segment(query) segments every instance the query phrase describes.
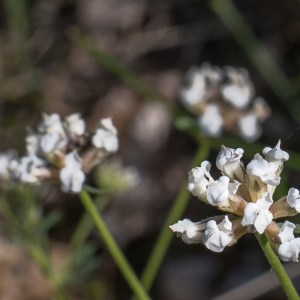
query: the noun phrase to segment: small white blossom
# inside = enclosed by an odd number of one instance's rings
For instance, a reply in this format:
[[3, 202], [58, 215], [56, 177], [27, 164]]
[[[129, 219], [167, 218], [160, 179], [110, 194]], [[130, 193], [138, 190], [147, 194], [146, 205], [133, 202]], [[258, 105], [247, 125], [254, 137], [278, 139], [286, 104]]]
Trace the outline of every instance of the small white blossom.
[[230, 179], [226, 176], [221, 176], [218, 180], [211, 184], [207, 187], [207, 201], [211, 204], [215, 206], [216, 206], [223, 203], [223, 204], [227, 204], [228, 199], [229, 195], [233, 195], [237, 192], [238, 186], [241, 184], [237, 181], [234, 181], [234, 183], [229, 183]]
[[242, 117], [238, 120], [238, 125], [240, 133], [240, 134], [244, 140], [250, 143], [255, 141], [259, 138], [262, 133], [262, 129], [255, 114], [250, 113]]
[[285, 221], [278, 234], [280, 238], [282, 243], [279, 247], [278, 252], [278, 254], [281, 260], [285, 262], [291, 261], [298, 262], [298, 257], [300, 250], [300, 238], [295, 238], [293, 233], [295, 226], [294, 224], [288, 221]]
[[43, 121], [38, 124], [37, 128], [40, 133], [46, 134], [52, 132], [56, 132], [60, 134], [61, 136], [65, 136], [65, 130], [64, 132], [63, 124], [61, 120], [59, 115], [55, 113], [49, 115], [47, 114], [43, 114]]
[[190, 79], [191, 81], [191, 85], [183, 89], [181, 93], [181, 98], [182, 102], [187, 108], [191, 108], [202, 102], [206, 100], [207, 96], [207, 85], [205, 79], [205, 78], [202, 73], [197, 72], [193, 72], [193, 74], [189, 74]]
[[300, 213], [300, 199], [299, 190], [294, 188], [290, 188], [288, 192], [287, 199], [287, 201], [290, 206], [290, 207], [295, 208], [298, 213]]
[[206, 227], [205, 234], [204, 232], [203, 242], [207, 248], [215, 252], [221, 252], [232, 240], [232, 224], [228, 218], [228, 216], [225, 216], [223, 221], [219, 224], [217, 225], [216, 221], [215, 220], [211, 220], [207, 222]]
[[226, 74], [228, 78], [229, 82], [224, 84], [221, 88], [221, 91], [224, 98], [233, 105], [238, 108], [245, 108], [250, 102], [254, 94], [254, 88], [250, 80], [248, 73], [245, 69], [238, 69], [231, 67], [226, 67]]
[[265, 147], [262, 152], [265, 156], [265, 158], [267, 161], [276, 163], [279, 166], [283, 164], [283, 162], [288, 160], [289, 158], [289, 154], [286, 152], [280, 149], [280, 147], [281, 141], [279, 140], [277, 144], [273, 149], [269, 147]]
[[105, 118], [100, 121], [97, 129], [95, 134], [92, 138], [92, 142], [95, 147], [98, 148], [103, 149], [109, 152], [113, 153], [117, 151], [119, 147], [119, 143], [117, 135], [117, 130], [114, 126], [111, 119], [109, 118]]
[[10, 178], [9, 170], [8, 169], [11, 162], [16, 156], [16, 151], [12, 149], [8, 151], [0, 153], [0, 179], [5, 180], [9, 180]]
[[197, 196], [203, 199], [206, 199], [206, 189], [208, 185], [214, 181], [209, 172], [210, 172], [211, 164], [207, 161], [203, 161], [200, 167], [196, 167], [191, 170], [188, 175], [188, 180], [187, 189], [195, 196]]
[[67, 144], [67, 140], [63, 138], [62, 140], [61, 136], [56, 132], [50, 132], [40, 137], [40, 149], [42, 152], [43, 153], [49, 153], [54, 150], [57, 149], [61, 149]]
[[202, 242], [202, 239], [204, 235], [204, 230], [206, 229], [206, 225], [205, 223], [195, 222], [195, 223], [188, 219], [184, 219], [184, 220], [178, 222], [170, 226], [169, 226], [173, 232], [177, 232], [178, 236], [180, 236], [183, 241], [188, 244], [197, 244]]
[[222, 145], [221, 150], [218, 155], [216, 160], [216, 164], [219, 170], [223, 171], [224, 172], [231, 177], [233, 177], [235, 171], [240, 165], [240, 160], [244, 152], [244, 150], [240, 148], [234, 149], [227, 147], [226, 147]]
[[203, 134], [212, 137], [218, 137], [221, 135], [223, 126], [223, 119], [220, 113], [219, 108], [217, 105], [211, 104], [207, 105], [206, 109], [203, 115], [200, 116], [198, 120], [199, 125]]
[[246, 169], [247, 173], [256, 176], [260, 177], [261, 181], [265, 183], [270, 185], [275, 186], [279, 185], [280, 181], [280, 177], [274, 174], [277, 171], [278, 167], [274, 162], [269, 162], [263, 159], [261, 155], [260, 154], [256, 154], [253, 160], [248, 164]]
[[24, 183], [35, 184], [40, 183], [41, 180], [51, 176], [50, 172], [46, 166], [46, 162], [42, 160], [33, 154], [29, 156], [25, 156], [17, 159], [12, 160], [9, 166], [9, 169], [12, 179]]
[[65, 118], [65, 123], [64, 123], [69, 136], [72, 138], [83, 135], [84, 134], [86, 125], [84, 120], [81, 118], [81, 114], [77, 113], [75, 113], [70, 115]]
[[244, 212], [244, 216], [241, 223], [244, 226], [251, 225], [253, 224], [258, 232], [261, 234], [265, 231], [266, 227], [272, 222], [273, 216], [271, 212], [270, 213], [269, 208], [273, 202], [270, 192], [270, 191], [264, 193], [262, 197], [258, 199], [256, 203], [251, 202], [246, 205]]
[[81, 168], [82, 164], [82, 160], [79, 156], [76, 151], [73, 151], [66, 155], [65, 160], [65, 167], [61, 169], [60, 174], [61, 187], [64, 192], [68, 192], [71, 191], [75, 193], [79, 193], [81, 191], [83, 182], [85, 181], [85, 175], [82, 171]]

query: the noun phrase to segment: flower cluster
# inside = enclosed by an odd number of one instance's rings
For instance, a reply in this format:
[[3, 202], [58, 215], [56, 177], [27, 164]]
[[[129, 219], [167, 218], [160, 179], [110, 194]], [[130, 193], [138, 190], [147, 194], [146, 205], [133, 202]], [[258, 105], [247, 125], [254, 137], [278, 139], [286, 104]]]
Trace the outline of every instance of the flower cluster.
[[22, 157], [18, 158], [10, 152], [4, 153], [0, 156], [3, 162], [2, 166], [6, 166], [0, 171], [2, 179], [9, 174], [11, 179], [23, 183], [36, 184], [42, 181], [60, 180], [62, 191], [77, 193], [81, 191], [86, 173], [108, 155], [117, 151], [119, 146], [118, 143], [117, 131], [110, 118], [101, 119], [93, 132], [89, 133], [85, 131], [85, 122], [78, 113], [70, 114], [63, 121], [57, 113], [51, 114], [43, 114], [43, 120], [37, 125], [37, 132], [29, 128], [25, 138], [26, 144], [26, 155]]
[[262, 130], [260, 124], [270, 115], [270, 110], [264, 100], [259, 97], [254, 98], [254, 87], [249, 77], [247, 70], [242, 68], [238, 69], [231, 67], [224, 67], [223, 70], [218, 67], [212, 67], [209, 63], [205, 63], [200, 67], [192, 67], [187, 74], [187, 79], [188, 85], [181, 92], [181, 102], [190, 112], [198, 115], [198, 124], [203, 134], [212, 137], [217, 137], [221, 135], [223, 128], [227, 131], [234, 132], [238, 128], [239, 133], [246, 141], [251, 142], [255, 141], [261, 134]]
[[283, 217], [293, 216], [300, 212], [300, 198], [299, 191], [294, 188], [289, 189], [288, 195], [274, 202], [273, 195], [276, 187], [280, 182], [280, 176], [284, 162], [289, 159], [288, 153], [280, 150], [280, 140], [274, 149], [267, 147], [263, 149], [264, 159], [260, 154], [256, 154], [249, 164], [245, 167], [241, 160], [244, 150], [240, 148], [234, 149], [223, 146], [216, 160], [216, 164], [222, 175], [218, 180], [214, 180], [210, 174], [211, 164], [207, 161], [202, 162], [200, 166], [192, 169], [189, 173], [187, 189], [205, 203], [212, 205], [230, 214], [223, 216], [218, 216], [194, 223], [187, 218], [169, 227], [175, 232], [187, 243], [202, 243], [208, 248], [216, 252], [221, 252], [227, 246], [232, 246], [243, 234], [257, 232], [266, 235], [274, 251], [282, 261], [297, 261], [300, 249], [300, 238], [294, 238], [293, 231], [296, 225], [286, 220], [281, 229], [273, 220]]

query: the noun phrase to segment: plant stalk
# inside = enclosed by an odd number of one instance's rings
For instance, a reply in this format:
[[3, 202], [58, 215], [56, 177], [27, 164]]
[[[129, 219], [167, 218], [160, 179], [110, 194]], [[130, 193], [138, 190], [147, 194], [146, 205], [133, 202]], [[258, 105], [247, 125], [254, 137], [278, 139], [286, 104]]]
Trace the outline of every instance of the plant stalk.
[[300, 300], [300, 298], [291, 281], [281, 263], [279, 259], [275, 254], [271, 248], [271, 247], [265, 235], [263, 234], [255, 233], [256, 237], [258, 240], [260, 245], [272, 268], [276, 274], [279, 280], [279, 281], [283, 288], [289, 300]]
[[128, 283], [134, 292], [138, 299], [143, 300], [149, 300], [151, 299], [139, 281], [139, 280], [134, 272], [131, 267], [123, 253], [119, 247], [110, 233], [97, 209], [92, 200], [89, 194], [84, 189], [79, 194], [81, 201], [85, 208], [89, 213], [96, 227], [101, 235], [104, 242], [113, 258], [123, 274]]

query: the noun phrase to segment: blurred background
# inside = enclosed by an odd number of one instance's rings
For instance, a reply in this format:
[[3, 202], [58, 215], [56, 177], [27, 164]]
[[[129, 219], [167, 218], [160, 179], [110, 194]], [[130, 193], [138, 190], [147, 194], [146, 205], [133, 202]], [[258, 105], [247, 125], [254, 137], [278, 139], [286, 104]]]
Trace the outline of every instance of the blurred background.
[[[120, 150], [104, 163], [131, 168], [128, 174], [130, 186], [100, 200], [103, 216], [110, 230], [136, 272], [140, 276], [164, 221], [189, 171], [198, 143], [190, 134], [176, 123], [177, 115], [173, 113], [174, 107], [182, 109], [178, 98], [185, 81], [185, 74], [189, 68], [207, 62], [219, 67], [230, 66], [246, 68], [255, 87], [256, 95], [263, 97], [273, 112], [263, 124], [263, 133], [257, 143], [247, 144], [238, 137], [227, 134], [215, 141], [207, 159], [213, 163], [222, 143], [229, 147], [242, 147], [247, 152], [246, 163], [256, 151], [261, 151], [265, 144], [273, 148], [279, 139], [283, 140], [282, 149], [296, 153], [284, 171], [283, 184], [276, 194], [278, 198], [285, 195], [289, 187], [300, 188], [300, 163], [298, 159], [300, 131], [295, 131], [300, 124], [300, 1], [242, 1], [108, 0], [1, 0], [0, 5], [0, 151], [15, 147], [22, 156], [25, 152], [24, 138], [27, 126], [35, 127], [41, 118], [41, 113], [59, 113], [62, 117], [77, 111], [86, 119], [88, 130], [92, 131], [100, 118], [112, 117], [120, 138]], [[151, 297], [158, 300], [212, 299], [269, 271], [269, 266], [253, 235], [246, 235], [234, 246], [219, 253], [213, 253], [201, 245], [185, 245], [175, 234], [150, 293]], [[7, 300], [21, 299], [40, 300], [52, 299], [51, 286], [26, 251], [23, 244], [9, 232], [8, 226], [2, 217], [0, 252], [0, 298]], [[78, 281], [67, 286], [70, 299], [130, 299], [132, 293], [95, 229], [87, 237], [93, 245], [93, 267], [84, 274], [77, 270]], [[77, 196], [62, 193], [58, 184], [43, 184], [35, 189], [44, 216], [58, 210], [62, 215], [49, 231], [51, 254], [55, 265], [58, 269], [70, 252], [70, 239], [84, 212]], [[220, 212], [192, 196], [182, 217], [197, 221]], [[285, 299], [281, 287], [266, 291], [264, 286], [256, 286], [256, 299]], [[89, 175], [87, 184], [103, 187], [105, 180], [115, 182], [114, 172], [111, 178], [101, 179], [101, 166]], [[223, 299], [252, 299], [240, 295]], [[295, 277], [296, 288], [300, 289], [300, 280]], [[252, 289], [246, 286], [243, 291], [246, 295]], [[220, 175], [215, 168], [212, 172], [215, 178]]]

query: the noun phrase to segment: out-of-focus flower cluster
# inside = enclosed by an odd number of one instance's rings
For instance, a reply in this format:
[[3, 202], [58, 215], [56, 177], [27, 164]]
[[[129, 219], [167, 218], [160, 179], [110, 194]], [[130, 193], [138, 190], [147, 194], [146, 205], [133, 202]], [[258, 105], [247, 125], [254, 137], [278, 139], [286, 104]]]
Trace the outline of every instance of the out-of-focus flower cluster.
[[175, 232], [187, 243], [202, 243], [208, 248], [216, 252], [221, 252], [225, 247], [235, 244], [240, 237], [246, 233], [254, 233], [265, 234], [269, 241], [274, 251], [282, 261], [297, 261], [300, 249], [300, 238], [295, 238], [293, 232], [295, 225], [287, 220], [281, 228], [273, 220], [283, 217], [293, 216], [300, 212], [300, 198], [299, 191], [294, 188], [289, 189], [288, 195], [274, 202], [273, 197], [275, 189], [280, 183], [280, 176], [284, 162], [289, 159], [288, 153], [280, 150], [280, 140], [274, 149], [267, 147], [263, 149], [264, 158], [258, 153], [246, 167], [240, 160], [244, 152], [242, 148], [234, 149], [223, 146], [216, 160], [216, 164], [222, 175], [218, 180], [214, 180], [210, 174], [211, 164], [207, 161], [203, 161], [200, 167], [193, 168], [189, 173], [187, 189], [205, 203], [215, 206], [230, 215], [214, 217], [195, 223], [186, 218], [169, 227]]
[[259, 138], [262, 132], [260, 124], [270, 115], [270, 109], [262, 97], [255, 97], [255, 90], [248, 73], [246, 69], [242, 68], [236, 69], [237, 68], [227, 66], [222, 69], [218, 67], [212, 67], [209, 63], [205, 63], [200, 67], [192, 67], [187, 73], [186, 77], [188, 85], [181, 90], [181, 101], [188, 111], [198, 116], [198, 123], [202, 133], [205, 135], [213, 137], [219, 137], [223, 130], [234, 133], [238, 133], [248, 142], [252, 142]]
[[85, 131], [86, 125], [80, 114], [76, 113], [69, 115], [63, 121], [58, 114], [43, 114], [43, 120], [37, 125], [37, 132], [29, 128], [25, 138], [26, 146], [26, 155], [22, 157], [17, 157], [13, 150], [0, 155], [1, 164], [0, 179], [9, 179], [22, 183], [37, 184], [43, 181], [60, 181], [63, 192], [72, 192], [77, 193], [81, 191], [87, 173], [103, 159], [112, 153], [117, 152], [119, 145], [117, 131], [110, 118], [101, 119], [93, 132], [89, 133]]

